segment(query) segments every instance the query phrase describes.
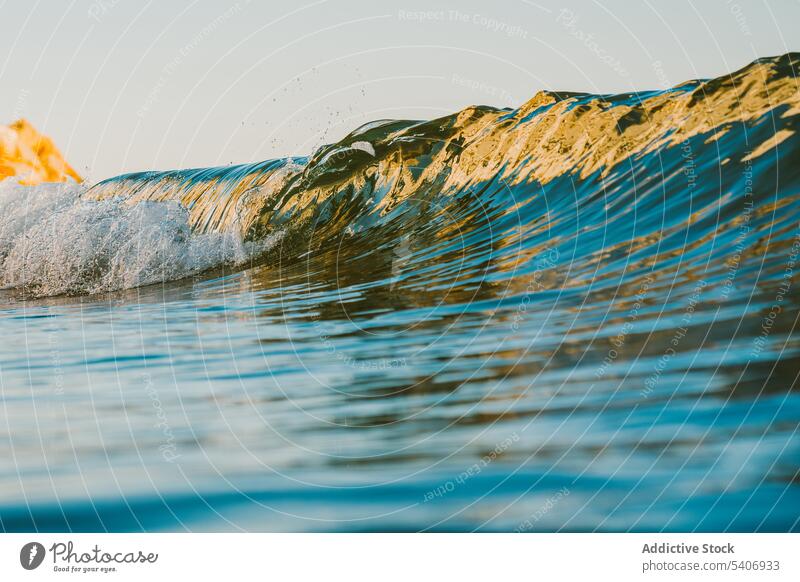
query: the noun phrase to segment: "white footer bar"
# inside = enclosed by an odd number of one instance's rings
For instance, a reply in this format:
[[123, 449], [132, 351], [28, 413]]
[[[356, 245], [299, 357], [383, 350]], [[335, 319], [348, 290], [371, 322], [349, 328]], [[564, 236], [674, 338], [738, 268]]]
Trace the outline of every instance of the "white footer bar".
[[609, 580], [800, 580], [800, 536], [792, 534], [183, 534], [0, 534], [0, 580], [94, 579], [119, 580], [174, 580], [196, 575], [202, 580], [219, 578], [225, 582], [248, 580], [403, 581], [451, 580], [466, 581], [579, 579]]

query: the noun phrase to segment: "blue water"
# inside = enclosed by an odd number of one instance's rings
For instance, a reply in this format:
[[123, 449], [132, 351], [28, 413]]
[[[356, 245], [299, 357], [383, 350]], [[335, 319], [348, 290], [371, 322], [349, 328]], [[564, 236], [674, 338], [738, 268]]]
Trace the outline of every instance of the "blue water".
[[[747, 159], [746, 152], [798, 119], [783, 108], [709, 142], [712, 130], [582, 179], [568, 173], [547, 182], [491, 180], [451, 196], [425, 194], [424, 205], [407, 202], [367, 228], [330, 227], [274, 240], [268, 252], [208, 265], [182, 262], [186, 232], [160, 226], [175, 250], [153, 284], [127, 289], [39, 296], [46, 277], [66, 281], [54, 260], [26, 293], [14, 288], [0, 292], [0, 528], [7, 531], [419, 531], [788, 531], [800, 529], [799, 463], [800, 285], [800, 142], [796, 133], [766, 154]], [[151, 216], [114, 207], [112, 219], [135, 238]], [[115, 261], [91, 253], [82, 280], [96, 281]], [[57, 234], [53, 249], [74, 230], [55, 228], [77, 215], [73, 209], [42, 231]], [[96, 220], [81, 218], [78, 237], [87, 236]]]

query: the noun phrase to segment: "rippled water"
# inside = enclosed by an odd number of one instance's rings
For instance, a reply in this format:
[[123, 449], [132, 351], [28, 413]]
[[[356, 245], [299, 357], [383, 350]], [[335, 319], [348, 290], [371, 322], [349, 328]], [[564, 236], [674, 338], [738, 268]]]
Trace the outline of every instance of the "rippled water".
[[[800, 317], [800, 149], [796, 94], [741, 122], [730, 116], [673, 141], [671, 128], [645, 140], [644, 149], [578, 173], [549, 171], [536, 156], [512, 155], [539, 168], [527, 176], [498, 170], [448, 189], [441, 169], [468, 166], [471, 137], [460, 142], [442, 123], [437, 152], [404, 150], [404, 170], [419, 177], [434, 168], [437, 179], [411, 188], [400, 170], [381, 194], [387, 167], [369, 165], [396, 155], [366, 128], [338, 147], [305, 159], [199, 172], [128, 176], [103, 185], [99, 203], [81, 188], [25, 190], [7, 185], [0, 237], [6, 288], [0, 296], [0, 432], [0, 526], [6, 530], [519, 530], [523, 531], [666, 530], [788, 531], [798, 529]], [[658, 94], [606, 97], [570, 96], [563, 114], [620, 107], [626, 124], [644, 99], [693, 99], [719, 79]], [[538, 122], [545, 109], [488, 112], [502, 126]], [[351, 187], [359, 172], [379, 180]], [[646, 107], [643, 124], [658, 113]], [[36, 203], [64, 199], [63, 206]], [[127, 203], [107, 199], [109, 190]]]

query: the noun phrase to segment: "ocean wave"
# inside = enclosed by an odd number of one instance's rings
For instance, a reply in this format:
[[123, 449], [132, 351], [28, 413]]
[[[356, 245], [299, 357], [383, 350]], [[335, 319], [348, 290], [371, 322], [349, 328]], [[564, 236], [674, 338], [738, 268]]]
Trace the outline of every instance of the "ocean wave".
[[[281, 251], [297, 257], [331, 243], [376, 249], [404, 244], [413, 250], [404, 261], [424, 272], [428, 244], [441, 249], [433, 258], [443, 275], [456, 234], [477, 257], [490, 246], [498, 271], [525, 273], [535, 269], [531, 259], [547, 251], [569, 259], [565, 273], [551, 279], [550, 288], [589, 281], [618, 283], [625, 269], [657, 268], [680, 256], [687, 267], [711, 254], [722, 272], [731, 244], [751, 248], [768, 229], [770, 250], [791, 247], [788, 225], [797, 217], [800, 167], [787, 161], [798, 160], [800, 100], [794, 73], [800, 61], [796, 53], [758, 60], [740, 70], [716, 79], [690, 81], [668, 90], [612, 95], [542, 92], [516, 110], [477, 106], [432, 121], [382, 120], [362, 126], [337, 143], [321, 147], [310, 156], [223, 167], [129, 174], [105, 180], [86, 190], [73, 186], [55, 195], [53, 188], [19, 190], [5, 184], [3, 208], [3, 284], [34, 289], [37, 294], [98, 292], [183, 277], [225, 264], [239, 264], [260, 256], [246, 245], [263, 246], [278, 236], [300, 243], [282, 246]], [[750, 204], [747, 233], [739, 232], [745, 204]]]
[[[797, 531], [800, 316], [800, 98], [795, 77], [797, 54], [761, 60], [720, 79], [687, 82], [670, 90], [619, 95], [541, 93], [516, 110], [475, 107], [433, 121], [376, 121], [305, 157], [218, 168], [128, 174], [92, 186], [0, 187], [0, 283], [18, 289], [1, 295], [0, 333], [26, 341], [0, 343], [5, 434], [5, 471], [0, 470], [0, 530], [49, 531], [184, 529], [446, 531]], [[89, 300], [70, 298], [6, 305], [7, 294], [92, 293], [189, 276], [201, 278]]]

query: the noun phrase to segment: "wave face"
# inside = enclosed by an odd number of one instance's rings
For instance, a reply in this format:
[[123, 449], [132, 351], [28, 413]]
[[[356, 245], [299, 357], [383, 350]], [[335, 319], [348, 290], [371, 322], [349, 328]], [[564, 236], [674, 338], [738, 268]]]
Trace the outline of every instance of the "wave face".
[[[24, 346], [0, 342], [6, 457], [16, 460], [0, 469], [0, 529], [57, 531], [166, 529], [353, 530], [791, 531], [800, 528], [798, 371], [800, 367], [800, 167], [798, 54], [759, 60], [735, 73], [662, 91], [617, 95], [540, 93], [517, 110], [472, 107], [436, 121], [376, 121], [310, 156], [223, 168], [132, 174], [83, 187], [0, 187], [0, 254], [2, 277], [0, 336], [25, 338]], [[17, 296], [95, 293], [189, 276], [191, 280], [95, 297], [61, 297], [18, 302]]]
[[781, 162], [798, 159], [797, 121], [800, 110], [796, 80], [797, 54], [759, 60], [732, 74], [712, 80], [688, 82], [669, 90], [607, 96], [543, 91], [516, 110], [475, 107], [432, 121], [377, 121], [361, 127], [336, 144], [322, 147], [311, 156], [220, 168], [128, 174], [99, 183], [83, 194], [82, 200], [176, 203], [187, 209], [191, 231], [200, 235], [233, 233], [250, 242], [295, 233], [281, 251], [294, 256], [354, 236], [345, 246], [380, 248], [410, 239], [409, 268], [423, 258], [443, 273], [458, 240], [463, 244], [460, 250], [476, 266], [487, 252], [493, 257], [484, 280], [508, 279], [513, 288], [524, 288], [543, 253], [560, 258], [547, 269], [550, 288], [619, 283], [642, 274], [672, 268], [677, 260], [684, 275], [695, 265], [716, 266], [719, 277], [728, 271], [732, 248], [739, 248], [736, 270], [748, 274], [750, 260], [772, 262], [790, 247], [796, 207], [798, 164]]
[[[796, 77], [797, 54], [759, 60], [735, 73], [707, 81], [691, 81], [669, 90], [613, 95], [542, 92], [516, 110], [475, 107], [432, 121], [376, 121], [361, 127], [336, 144], [325, 146], [310, 156], [220, 168], [128, 174], [98, 183], [85, 197], [99, 200], [120, 197], [130, 202], [175, 201], [187, 208], [195, 232], [236, 232], [251, 241], [276, 231], [314, 229], [316, 243], [372, 227], [390, 227], [414, 233], [414, 221], [446, 213], [450, 219], [474, 230], [469, 211], [481, 206], [503, 230], [510, 227], [510, 214], [518, 217], [518, 235], [571, 221], [578, 210], [584, 214], [581, 228], [607, 231], [636, 212], [655, 210], [660, 194], [668, 194], [669, 218], [663, 226], [675, 231], [680, 225], [674, 211], [691, 201], [690, 215], [727, 204], [747, 165], [759, 173], [759, 200], [780, 186], [767, 176], [779, 158], [791, 157], [797, 142], [796, 127], [799, 109]], [[796, 167], [782, 167], [781, 185], [794, 183]], [[597, 245], [581, 246], [574, 254], [585, 260], [598, 250]], [[619, 244], [642, 242], [643, 230], [630, 237], [617, 236]], [[656, 212], [651, 212], [650, 233], [658, 233]], [[559, 246], [559, 240], [547, 237], [547, 247]], [[543, 208], [546, 197], [554, 204]]]

